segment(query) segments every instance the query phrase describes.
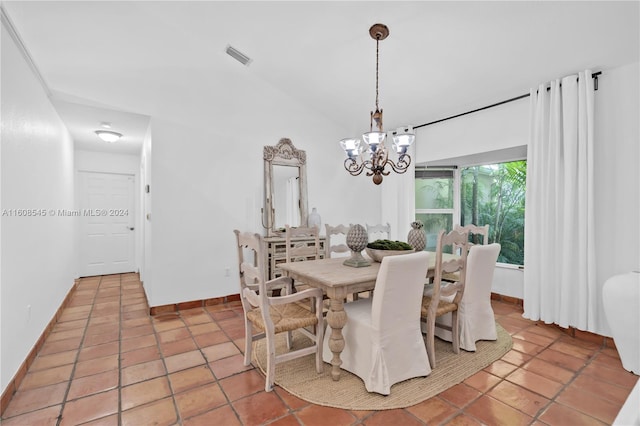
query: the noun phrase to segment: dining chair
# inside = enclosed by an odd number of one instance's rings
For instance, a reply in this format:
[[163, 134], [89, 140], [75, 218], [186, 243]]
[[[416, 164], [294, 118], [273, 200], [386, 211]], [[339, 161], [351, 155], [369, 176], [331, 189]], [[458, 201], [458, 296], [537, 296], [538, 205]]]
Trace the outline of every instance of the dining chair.
[[[316, 227], [291, 227], [285, 224], [285, 254], [287, 263], [299, 261], [317, 260], [321, 258], [321, 252], [319, 238], [319, 229]], [[308, 288], [305, 283], [294, 283], [296, 290]], [[296, 241], [296, 237], [304, 237], [304, 241]]]
[[[452, 331], [452, 341], [454, 353], [459, 353], [459, 344], [458, 307], [465, 291], [466, 266], [468, 251], [468, 232], [460, 232], [453, 230], [447, 233], [443, 230], [438, 235], [436, 249], [435, 274], [430, 292], [424, 291], [426, 295], [422, 297], [421, 320], [426, 337], [427, 352], [429, 357], [431, 368], [435, 368], [436, 364], [435, 353], [435, 336], [436, 318], [448, 313], [452, 314], [451, 326], [439, 325], [437, 327], [444, 327]], [[443, 262], [444, 247], [458, 245], [462, 248], [460, 255]], [[444, 274], [457, 281], [443, 282]]]
[[479, 226], [473, 224], [469, 224], [464, 226], [458, 225], [460, 224], [455, 224], [453, 229], [459, 232], [467, 231], [469, 233], [469, 237], [471, 241], [471, 245], [478, 244], [481, 236], [481, 242], [483, 245], [487, 245], [489, 240], [489, 225]]
[[[330, 226], [329, 224], [325, 224], [326, 230], [326, 241], [325, 245], [328, 258], [337, 257], [348, 257], [351, 250], [346, 244], [346, 237], [352, 225], [347, 226], [342, 224], [335, 226]], [[360, 294], [370, 296], [371, 291], [366, 291], [352, 294], [345, 300], [347, 301], [358, 300]], [[340, 238], [343, 242], [337, 243], [335, 238]]]
[[[455, 224], [453, 228], [455, 231], [462, 232], [468, 232], [469, 236], [469, 244], [467, 245], [467, 249], [476, 244], [479, 238], [477, 237], [482, 237], [481, 241], [483, 245], [488, 244], [489, 234], [489, 225], [479, 226], [474, 225], [470, 224], [463, 226]], [[461, 246], [456, 244], [452, 245], [452, 254], [459, 254]], [[447, 274], [442, 278], [446, 281], [458, 281], [457, 276], [452, 277]]]
[[[237, 244], [239, 269], [240, 297], [244, 312], [245, 334], [245, 344], [244, 365], [249, 366], [252, 359], [252, 347], [254, 342], [262, 338], [266, 339], [266, 364], [265, 391], [271, 391], [274, 383], [276, 364], [315, 353], [317, 373], [323, 372], [322, 351], [324, 327], [319, 325], [323, 325], [322, 306], [322, 289], [312, 288], [293, 294], [291, 278], [281, 277], [265, 282], [262, 256], [263, 238], [258, 234], [234, 230]], [[312, 341], [313, 345], [292, 351], [292, 333], [296, 329]], [[288, 353], [276, 354], [275, 347], [276, 334], [285, 332]], [[274, 297], [268, 296], [268, 290], [274, 286], [285, 288], [284, 295]], [[314, 304], [314, 309], [306, 309], [299, 304], [304, 300], [311, 300]]]
[[380, 224], [372, 225], [366, 224], [367, 231], [370, 243], [378, 239], [390, 239], [391, 231], [391, 227], [389, 223], [384, 224]]
[[[458, 319], [460, 348], [469, 351], [476, 351], [475, 342], [479, 340], [497, 340], [497, 335], [494, 312], [491, 305], [491, 288], [496, 264], [501, 246], [497, 242], [487, 245], [477, 245], [470, 247], [467, 259], [465, 290], [458, 307]], [[435, 335], [444, 340], [451, 342], [453, 338], [450, 328], [452, 324], [452, 313], [447, 313], [436, 320]], [[449, 296], [444, 298], [451, 302], [453, 297]]]
[[[286, 261], [288, 262], [320, 259], [321, 253], [319, 238], [319, 229], [316, 227], [290, 227], [289, 225], [285, 225], [285, 229]], [[303, 242], [299, 241], [296, 241], [296, 237], [302, 237], [312, 240]]]
[[[428, 267], [430, 253], [420, 252], [398, 256], [387, 256], [382, 260], [375, 284], [375, 291], [371, 298], [358, 300], [344, 305], [347, 321], [342, 330], [345, 343], [340, 357], [342, 361], [341, 368], [351, 372], [362, 379], [368, 392], [374, 392], [384, 395], [390, 394], [392, 384], [411, 378], [427, 376], [432, 372], [420, 328], [420, 305], [425, 273]], [[330, 334], [326, 334], [324, 340], [323, 358], [330, 363], [332, 356], [331, 347], [332, 343]]]
[[[346, 243], [346, 236], [351, 226], [342, 225], [330, 226], [329, 224], [325, 224], [326, 232], [326, 241], [325, 245], [326, 249], [326, 258], [339, 257], [344, 253], [349, 254], [350, 250]], [[336, 242], [337, 239], [345, 242]], [[334, 256], [335, 253], [339, 256]]]

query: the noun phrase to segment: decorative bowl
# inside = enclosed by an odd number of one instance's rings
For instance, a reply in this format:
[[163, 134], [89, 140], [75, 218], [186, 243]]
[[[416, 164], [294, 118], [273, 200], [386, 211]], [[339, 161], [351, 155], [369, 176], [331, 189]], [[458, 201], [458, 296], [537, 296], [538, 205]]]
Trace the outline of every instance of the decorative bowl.
[[368, 256], [373, 260], [380, 263], [385, 256], [390, 256], [407, 254], [414, 253], [416, 250], [387, 250], [373, 249], [366, 247], [365, 249]]

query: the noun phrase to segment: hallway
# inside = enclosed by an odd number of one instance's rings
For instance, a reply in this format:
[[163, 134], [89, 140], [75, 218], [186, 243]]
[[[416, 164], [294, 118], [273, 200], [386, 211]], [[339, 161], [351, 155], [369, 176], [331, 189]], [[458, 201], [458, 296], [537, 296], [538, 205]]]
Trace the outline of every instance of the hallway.
[[591, 341], [569, 337], [557, 328], [538, 324], [521, 318], [521, 308], [516, 305], [493, 301], [496, 319], [513, 336], [514, 348], [500, 360], [461, 383], [433, 398], [408, 408], [388, 411], [351, 411], [312, 405], [276, 387], [272, 393], [264, 392], [264, 378], [256, 368], [243, 366], [244, 329], [241, 303], [223, 304], [149, 317], [145, 294], [137, 274], [122, 274], [81, 279], [74, 294], [31, 365], [2, 417], [2, 425], [225, 425], [324, 425], [453, 424], [457, 425], [502, 424], [597, 425], [611, 423], [639, 377], [623, 370], [616, 351]]

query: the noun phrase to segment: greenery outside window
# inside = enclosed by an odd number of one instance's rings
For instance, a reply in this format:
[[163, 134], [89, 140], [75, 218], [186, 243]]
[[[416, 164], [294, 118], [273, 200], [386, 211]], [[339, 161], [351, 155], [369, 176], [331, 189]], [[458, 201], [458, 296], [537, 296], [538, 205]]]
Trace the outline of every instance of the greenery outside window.
[[526, 160], [517, 161], [469, 167], [460, 169], [461, 195], [460, 223], [464, 225], [473, 223], [479, 225], [489, 224], [489, 243], [497, 242], [501, 244], [501, 251], [498, 258], [499, 263], [518, 265], [524, 265], [524, 211], [526, 176]]
[[422, 222], [427, 236], [426, 251], [436, 251], [437, 235], [441, 229], [451, 230], [452, 228], [459, 198], [459, 194], [456, 176], [453, 169], [429, 169], [427, 170], [416, 170], [415, 190], [416, 210], [416, 221]]
[[484, 225], [489, 224], [489, 243], [497, 242], [501, 244], [501, 251], [498, 258], [498, 263], [522, 266], [524, 262], [524, 210], [526, 175], [526, 160], [480, 165], [458, 169], [453, 168], [441, 169], [416, 169], [415, 182], [416, 220], [422, 222], [427, 236], [426, 251], [435, 251], [437, 234], [442, 229], [451, 230], [454, 223]]

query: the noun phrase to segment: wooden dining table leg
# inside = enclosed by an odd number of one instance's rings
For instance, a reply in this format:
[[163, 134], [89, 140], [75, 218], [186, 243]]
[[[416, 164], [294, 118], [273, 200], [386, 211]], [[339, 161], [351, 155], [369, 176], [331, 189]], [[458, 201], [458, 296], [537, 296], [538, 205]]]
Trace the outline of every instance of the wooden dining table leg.
[[344, 310], [344, 296], [338, 297], [330, 297], [330, 308], [327, 314], [327, 320], [328, 324], [331, 328], [331, 332], [329, 340], [329, 347], [333, 355], [331, 362], [332, 366], [331, 376], [334, 381], [338, 381], [340, 377], [341, 371], [340, 367], [342, 363], [340, 355], [345, 346], [345, 341], [342, 334], [342, 329], [347, 321], [347, 316]]

